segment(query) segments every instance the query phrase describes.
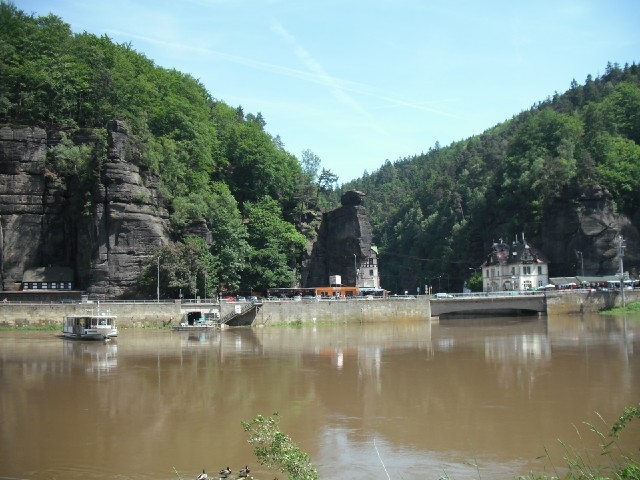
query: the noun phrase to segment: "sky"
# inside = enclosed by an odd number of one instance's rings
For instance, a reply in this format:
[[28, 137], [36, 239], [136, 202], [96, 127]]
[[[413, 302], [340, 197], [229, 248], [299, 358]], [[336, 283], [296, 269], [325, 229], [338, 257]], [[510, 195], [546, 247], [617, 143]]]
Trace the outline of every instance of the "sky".
[[126, 43], [161, 67], [179, 70], [199, 80], [213, 97], [249, 113], [262, 113], [269, 134], [280, 137], [286, 150], [299, 158], [308, 149], [321, 159], [321, 166], [337, 175], [339, 185], [377, 170], [388, 160], [392, 162], [428, 151], [438, 143], [441, 147], [477, 135], [555, 94], [568, 90], [573, 79], [582, 85], [589, 74], [596, 78], [604, 73], [607, 63], [640, 63], [640, 3], [636, 0], [538, 0], [534, 1], [416, 0], [12, 0], [17, 7], [29, 14], [42, 15], [53, 13], [72, 26], [72, 31], [106, 35], [117, 43]]

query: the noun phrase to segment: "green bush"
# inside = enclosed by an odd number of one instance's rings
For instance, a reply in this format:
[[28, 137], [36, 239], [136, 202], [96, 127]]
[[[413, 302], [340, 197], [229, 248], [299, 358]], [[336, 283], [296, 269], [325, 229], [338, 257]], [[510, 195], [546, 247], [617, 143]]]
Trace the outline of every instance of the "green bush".
[[249, 443], [254, 446], [254, 451], [259, 464], [288, 475], [288, 480], [318, 480], [317, 471], [312, 465], [308, 454], [300, 450], [290, 437], [279, 430], [277, 413], [270, 417], [257, 416], [250, 422], [242, 422], [244, 430], [250, 433]]

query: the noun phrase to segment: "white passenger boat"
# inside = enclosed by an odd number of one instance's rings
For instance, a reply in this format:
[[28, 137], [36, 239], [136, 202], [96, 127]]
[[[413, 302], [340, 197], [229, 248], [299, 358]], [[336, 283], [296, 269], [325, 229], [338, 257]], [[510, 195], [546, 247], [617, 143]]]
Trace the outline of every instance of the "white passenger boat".
[[117, 316], [105, 313], [92, 314], [70, 315], [64, 318], [63, 335], [69, 338], [91, 340], [106, 340], [117, 337], [118, 331], [116, 324], [116, 320]]

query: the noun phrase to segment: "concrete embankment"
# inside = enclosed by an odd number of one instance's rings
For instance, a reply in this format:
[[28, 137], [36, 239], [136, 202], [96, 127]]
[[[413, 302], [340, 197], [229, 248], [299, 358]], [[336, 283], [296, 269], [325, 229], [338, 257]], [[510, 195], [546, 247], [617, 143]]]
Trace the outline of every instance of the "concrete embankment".
[[[218, 312], [222, 315], [235, 308], [235, 304], [224, 302], [219, 306], [215, 304], [191, 304], [176, 302], [164, 302], [132, 303], [116, 302], [63, 304], [59, 303], [23, 303], [9, 302], [0, 304], [0, 326], [61, 324], [65, 315], [91, 313], [101, 311], [118, 315], [118, 324], [123, 327], [132, 327], [177, 325], [186, 311], [200, 311], [204, 313]], [[399, 318], [411, 318], [430, 319], [430, 302], [425, 296], [416, 298], [397, 298], [362, 300], [319, 301], [315, 300], [266, 302], [260, 306], [255, 316], [253, 326], [296, 322], [331, 321], [358, 322], [383, 321]]]
[[425, 296], [419, 296], [415, 298], [391, 297], [384, 299], [330, 300], [305, 300], [301, 301], [265, 302], [258, 311], [254, 324], [265, 325], [283, 323], [324, 321], [347, 322], [367, 322], [386, 321], [403, 318], [429, 319], [431, 315], [429, 298]]
[[[620, 291], [598, 291], [576, 290], [561, 290], [546, 293], [547, 315], [570, 315], [586, 313], [594, 313], [609, 308], [622, 306], [622, 296]], [[626, 290], [624, 294], [626, 303], [633, 301], [640, 301], [640, 291], [636, 290]]]
[[[214, 304], [194, 304], [175, 302], [135, 302], [72, 303], [0, 302], [0, 326], [61, 324], [65, 315], [107, 311], [117, 315], [121, 327], [157, 327], [178, 324], [187, 310], [224, 315], [238, 304], [224, 302], [220, 305]], [[333, 300], [271, 301], [263, 303], [255, 314], [253, 326], [300, 322], [371, 322], [410, 318], [431, 319], [431, 306], [428, 296], [413, 298], [391, 297], [384, 299]], [[546, 293], [547, 315], [571, 315], [595, 312], [622, 304], [621, 292], [576, 290], [551, 292]], [[640, 291], [625, 291], [625, 302], [640, 301]]]
[[79, 303], [71, 304], [49, 303], [19, 303], [9, 302], [0, 304], [0, 326], [14, 326], [62, 324], [64, 316], [90, 313], [107, 312], [118, 315], [119, 324], [124, 327], [160, 326], [178, 322], [181, 317], [181, 306], [179, 302], [143, 303]]

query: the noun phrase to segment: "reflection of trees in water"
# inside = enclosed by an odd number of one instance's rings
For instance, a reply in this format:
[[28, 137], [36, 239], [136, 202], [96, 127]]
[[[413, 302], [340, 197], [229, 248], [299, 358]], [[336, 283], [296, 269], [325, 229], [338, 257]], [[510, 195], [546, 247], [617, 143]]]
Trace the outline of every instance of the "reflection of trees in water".
[[[218, 469], [225, 463], [244, 465], [252, 457], [239, 421], [280, 412], [281, 426], [314, 460], [325, 462], [322, 432], [342, 431], [342, 441], [355, 444], [373, 464], [379, 462], [371, 442], [374, 438], [400, 452], [434, 452], [465, 461], [477, 457], [521, 458], [538, 456], [543, 445], [571, 435], [571, 421], [587, 420], [592, 412], [619, 414], [619, 404], [637, 396], [638, 363], [634, 357], [620, 357], [624, 343], [612, 341], [625, 335], [621, 322], [598, 326], [578, 316], [555, 323], [550, 319], [475, 324], [450, 321], [304, 327], [232, 329], [195, 337], [171, 331], [123, 331], [117, 342], [117, 367], [99, 375], [87, 375], [85, 369], [95, 354], [77, 348], [85, 342], [71, 342], [67, 355], [65, 342], [58, 338], [36, 345], [3, 344], [1, 359], [4, 377], [18, 378], [23, 388], [3, 405], [3, 418], [16, 418], [21, 430], [38, 432], [46, 414], [28, 416], [22, 405], [29, 398], [34, 412], [55, 411], [54, 419], [76, 418], [79, 432], [87, 436], [87, 444], [102, 449], [111, 461], [133, 451], [130, 469], [157, 465], [159, 456], [168, 458], [182, 473], [209, 458]], [[625, 337], [632, 338], [639, 326], [630, 327]], [[33, 408], [35, 398], [42, 398], [43, 406]], [[59, 427], [50, 422], [50, 432]], [[55, 451], [56, 459], [66, 453]]]

